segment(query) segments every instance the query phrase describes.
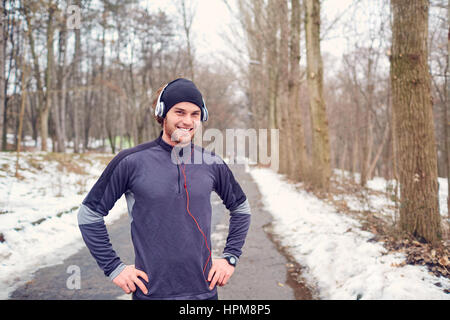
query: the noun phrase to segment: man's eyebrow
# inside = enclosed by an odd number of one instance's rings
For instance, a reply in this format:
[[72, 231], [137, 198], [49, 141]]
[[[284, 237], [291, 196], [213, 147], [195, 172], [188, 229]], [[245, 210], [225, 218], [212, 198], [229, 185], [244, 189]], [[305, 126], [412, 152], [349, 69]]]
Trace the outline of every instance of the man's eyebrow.
[[[182, 108], [176, 107], [175, 108], [176, 111], [181, 111], [186, 112], [188, 111]], [[192, 111], [191, 113], [200, 113], [200, 110], [194, 110], [196, 111]]]

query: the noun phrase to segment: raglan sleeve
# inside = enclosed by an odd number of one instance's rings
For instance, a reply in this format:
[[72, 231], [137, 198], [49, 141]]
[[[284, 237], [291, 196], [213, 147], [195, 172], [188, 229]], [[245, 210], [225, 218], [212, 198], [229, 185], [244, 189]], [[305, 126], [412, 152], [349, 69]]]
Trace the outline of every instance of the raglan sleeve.
[[229, 230], [225, 247], [223, 253], [223, 257], [228, 256], [234, 256], [237, 261], [242, 253], [242, 249], [250, 226], [251, 216], [251, 210], [249, 202], [239, 183], [236, 181], [232, 172], [225, 162], [223, 162], [216, 164], [216, 176], [214, 189], [223, 201], [223, 203], [230, 212]]
[[116, 202], [128, 188], [128, 166], [127, 159], [120, 152], [108, 165], [83, 201], [78, 212], [78, 224], [84, 241], [90, 252], [106, 276], [113, 280], [126, 266], [120, 259], [112, 247], [104, 220], [105, 217], [113, 207]]

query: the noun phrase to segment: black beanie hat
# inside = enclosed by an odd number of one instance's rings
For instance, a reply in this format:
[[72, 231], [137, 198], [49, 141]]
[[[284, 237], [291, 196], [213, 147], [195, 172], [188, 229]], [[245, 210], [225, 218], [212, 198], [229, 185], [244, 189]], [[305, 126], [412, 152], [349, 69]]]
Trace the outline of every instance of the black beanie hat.
[[200, 108], [201, 112], [201, 116], [203, 119], [203, 99], [201, 94], [193, 82], [187, 79], [179, 78], [170, 82], [169, 82], [165, 88], [160, 100], [164, 103], [164, 112], [162, 117], [164, 118], [169, 110], [178, 103], [183, 102], [190, 102], [196, 105]]

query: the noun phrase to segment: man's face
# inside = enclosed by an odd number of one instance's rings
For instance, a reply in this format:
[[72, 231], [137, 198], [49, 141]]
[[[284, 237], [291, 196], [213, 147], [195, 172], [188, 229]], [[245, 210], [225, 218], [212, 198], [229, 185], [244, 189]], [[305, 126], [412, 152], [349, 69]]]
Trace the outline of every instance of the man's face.
[[196, 130], [200, 126], [201, 110], [197, 105], [189, 102], [180, 102], [172, 107], [167, 113], [164, 119], [163, 128], [165, 138], [165, 141], [172, 145], [179, 144], [183, 145], [189, 143], [192, 139]]

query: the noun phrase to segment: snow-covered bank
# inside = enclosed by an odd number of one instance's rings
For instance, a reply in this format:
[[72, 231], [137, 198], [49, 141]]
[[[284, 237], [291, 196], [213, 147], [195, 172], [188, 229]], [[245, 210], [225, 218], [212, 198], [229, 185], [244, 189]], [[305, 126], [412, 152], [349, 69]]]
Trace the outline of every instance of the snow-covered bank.
[[[93, 155], [86, 158], [79, 155], [53, 155], [45, 153], [23, 153], [20, 162], [20, 174], [24, 179], [18, 179], [14, 177], [15, 167], [15, 153], [0, 153], [0, 295], [0, 299], [7, 299], [9, 294], [18, 286], [31, 279], [32, 273], [43, 267], [60, 263], [66, 258], [80, 250], [84, 245], [78, 228], [77, 219], [78, 207], [105, 167], [111, 155]], [[126, 212], [126, 199], [120, 199], [105, 220], [108, 225]], [[63, 157], [55, 160], [51, 157]], [[67, 166], [62, 165], [63, 161]]]
[[[388, 181], [380, 177], [375, 177], [371, 180], [367, 181], [367, 187], [372, 191], [384, 193], [384, 197], [365, 193], [364, 201], [355, 195], [344, 194], [340, 195], [334, 195], [334, 200], [344, 200], [351, 210], [360, 211], [366, 210], [375, 211], [380, 214], [393, 220], [399, 218], [395, 216], [395, 211], [392, 209], [396, 206], [392, 199], [394, 195], [394, 191], [397, 186], [394, 180], [390, 180]], [[446, 178], [442, 178], [438, 177], [439, 191], [438, 193], [440, 213], [444, 220], [448, 218], [447, 198], [448, 190], [448, 182]], [[350, 174], [339, 169], [334, 169], [333, 171], [336, 178], [341, 179], [354, 179], [356, 184], [359, 184], [360, 179], [360, 175], [356, 172], [352, 178]], [[400, 197], [400, 192], [398, 189], [398, 197]], [[364, 193], [364, 189], [360, 191]]]
[[[285, 182], [281, 176], [268, 169], [252, 168], [249, 171], [262, 192], [265, 209], [273, 215], [274, 219], [273, 227], [281, 242], [304, 268], [304, 276], [311, 285], [317, 288], [321, 299], [450, 299], [450, 295], [445, 293], [443, 289], [450, 289], [450, 280], [442, 277], [438, 278], [427, 271], [426, 267], [408, 265], [400, 266], [406, 257], [401, 253], [389, 254], [382, 244], [371, 240], [375, 236], [368, 231], [362, 231], [360, 223], [356, 220], [337, 212], [335, 208], [304, 190], [298, 190], [291, 184]], [[382, 204], [384, 199], [377, 199]]]

